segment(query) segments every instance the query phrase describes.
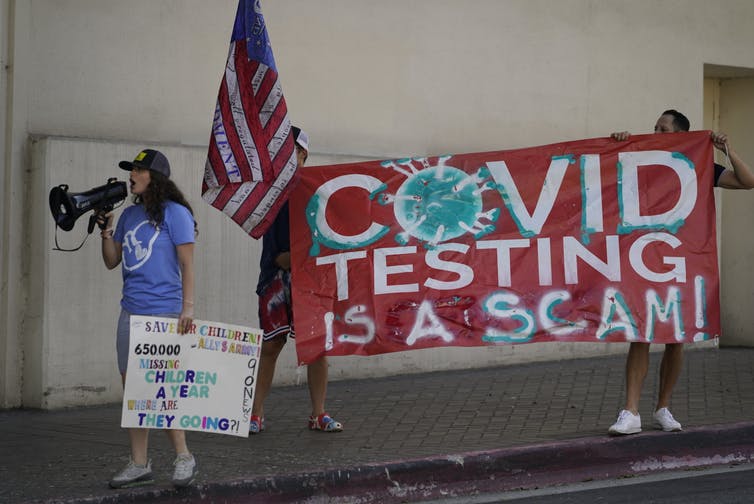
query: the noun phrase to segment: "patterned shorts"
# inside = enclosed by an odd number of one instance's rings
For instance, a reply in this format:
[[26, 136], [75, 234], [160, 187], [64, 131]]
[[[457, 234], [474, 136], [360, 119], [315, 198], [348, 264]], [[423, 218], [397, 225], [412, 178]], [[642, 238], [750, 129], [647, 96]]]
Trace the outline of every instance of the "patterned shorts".
[[285, 338], [289, 337], [294, 338], [293, 317], [291, 306], [290, 272], [279, 270], [271, 282], [265, 286], [259, 296], [259, 319], [261, 328], [264, 332], [263, 340], [267, 341], [279, 337]]

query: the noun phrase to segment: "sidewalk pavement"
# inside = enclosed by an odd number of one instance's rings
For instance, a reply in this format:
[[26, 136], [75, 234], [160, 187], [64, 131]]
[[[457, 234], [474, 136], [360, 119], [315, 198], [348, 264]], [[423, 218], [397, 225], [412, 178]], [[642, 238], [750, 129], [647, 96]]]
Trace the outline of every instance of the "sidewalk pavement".
[[194, 486], [177, 491], [170, 485], [173, 455], [166, 437], [153, 432], [150, 449], [156, 481], [152, 486], [120, 490], [108, 490], [107, 480], [128, 461], [128, 435], [119, 428], [120, 405], [52, 411], [20, 410], [0, 411], [0, 502], [339, 502], [411, 502], [492, 491], [503, 491], [618, 477], [663, 470], [754, 461], [754, 348], [687, 349], [684, 369], [673, 398], [672, 412], [685, 428], [681, 433], [665, 433], [652, 428], [651, 415], [657, 393], [660, 353], [653, 353], [641, 403], [644, 433], [614, 438], [606, 435], [624, 401], [624, 355], [443, 372], [332, 382], [328, 394], [328, 411], [346, 427], [343, 433], [309, 432], [305, 421], [310, 411], [307, 386], [274, 387], [266, 405], [267, 431], [247, 438], [187, 432], [189, 446], [197, 458], [200, 471]]

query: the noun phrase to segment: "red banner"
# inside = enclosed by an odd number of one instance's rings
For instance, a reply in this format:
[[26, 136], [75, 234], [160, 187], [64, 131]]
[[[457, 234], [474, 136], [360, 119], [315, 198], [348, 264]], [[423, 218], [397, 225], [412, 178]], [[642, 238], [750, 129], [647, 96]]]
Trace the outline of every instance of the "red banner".
[[713, 149], [708, 132], [636, 135], [626, 142], [600, 138], [516, 150], [391, 160], [305, 168], [291, 198], [292, 254], [292, 290], [298, 359], [308, 364], [322, 355], [366, 355], [442, 346], [474, 346], [555, 341], [684, 343], [715, 338], [719, 333], [718, 275], [715, 227]]

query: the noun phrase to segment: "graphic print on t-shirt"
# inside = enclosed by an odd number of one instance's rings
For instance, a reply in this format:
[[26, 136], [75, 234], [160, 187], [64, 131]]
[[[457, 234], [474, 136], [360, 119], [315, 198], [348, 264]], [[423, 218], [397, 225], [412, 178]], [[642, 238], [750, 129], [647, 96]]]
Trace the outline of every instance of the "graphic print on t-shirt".
[[123, 248], [124, 268], [129, 271], [133, 271], [138, 269], [146, 263], [151, 256], [153, 245], [160, 233], [159, 228], [150, 225], [149, 220], [144, 220], [132, 229], [125, 233], [123, 241]]

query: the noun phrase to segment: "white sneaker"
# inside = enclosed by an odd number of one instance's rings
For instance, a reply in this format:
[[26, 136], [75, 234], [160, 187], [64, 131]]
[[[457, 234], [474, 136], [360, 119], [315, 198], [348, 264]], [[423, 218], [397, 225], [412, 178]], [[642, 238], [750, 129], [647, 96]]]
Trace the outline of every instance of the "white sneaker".
[[112, 488], [122, 488], [153, 483], [154, 482], [153, 475], [151, 468], [151, 461], [147, 461], [147, 464], [143, 465], [138, 465], [133, 462], [133, 460], [130, 460], [127, 466], [110, 480], [109, 485]]
[[172, 482], [176, 487], [184, 487], [189, 485], [193, 480], [196, 474], [197, 470], [195, 458], [190, 454], [181, 454], [176, 457], [174, 464], [175, 467], [173, 475]]
[[608, 429], [608, 433], [612, 435], [626, 435], [641, 432], [641, 422], [640, 415], [631, 413], [630, 411], [624, 409], [619, 414], [617, 421]]
[[654, 412], [653, 417], [656, 423], [662, 430], [667, 432], [676, 431], [681, 431], [682, 427], [680, 423], [675, 419], [667, 407], [664, 407]]

